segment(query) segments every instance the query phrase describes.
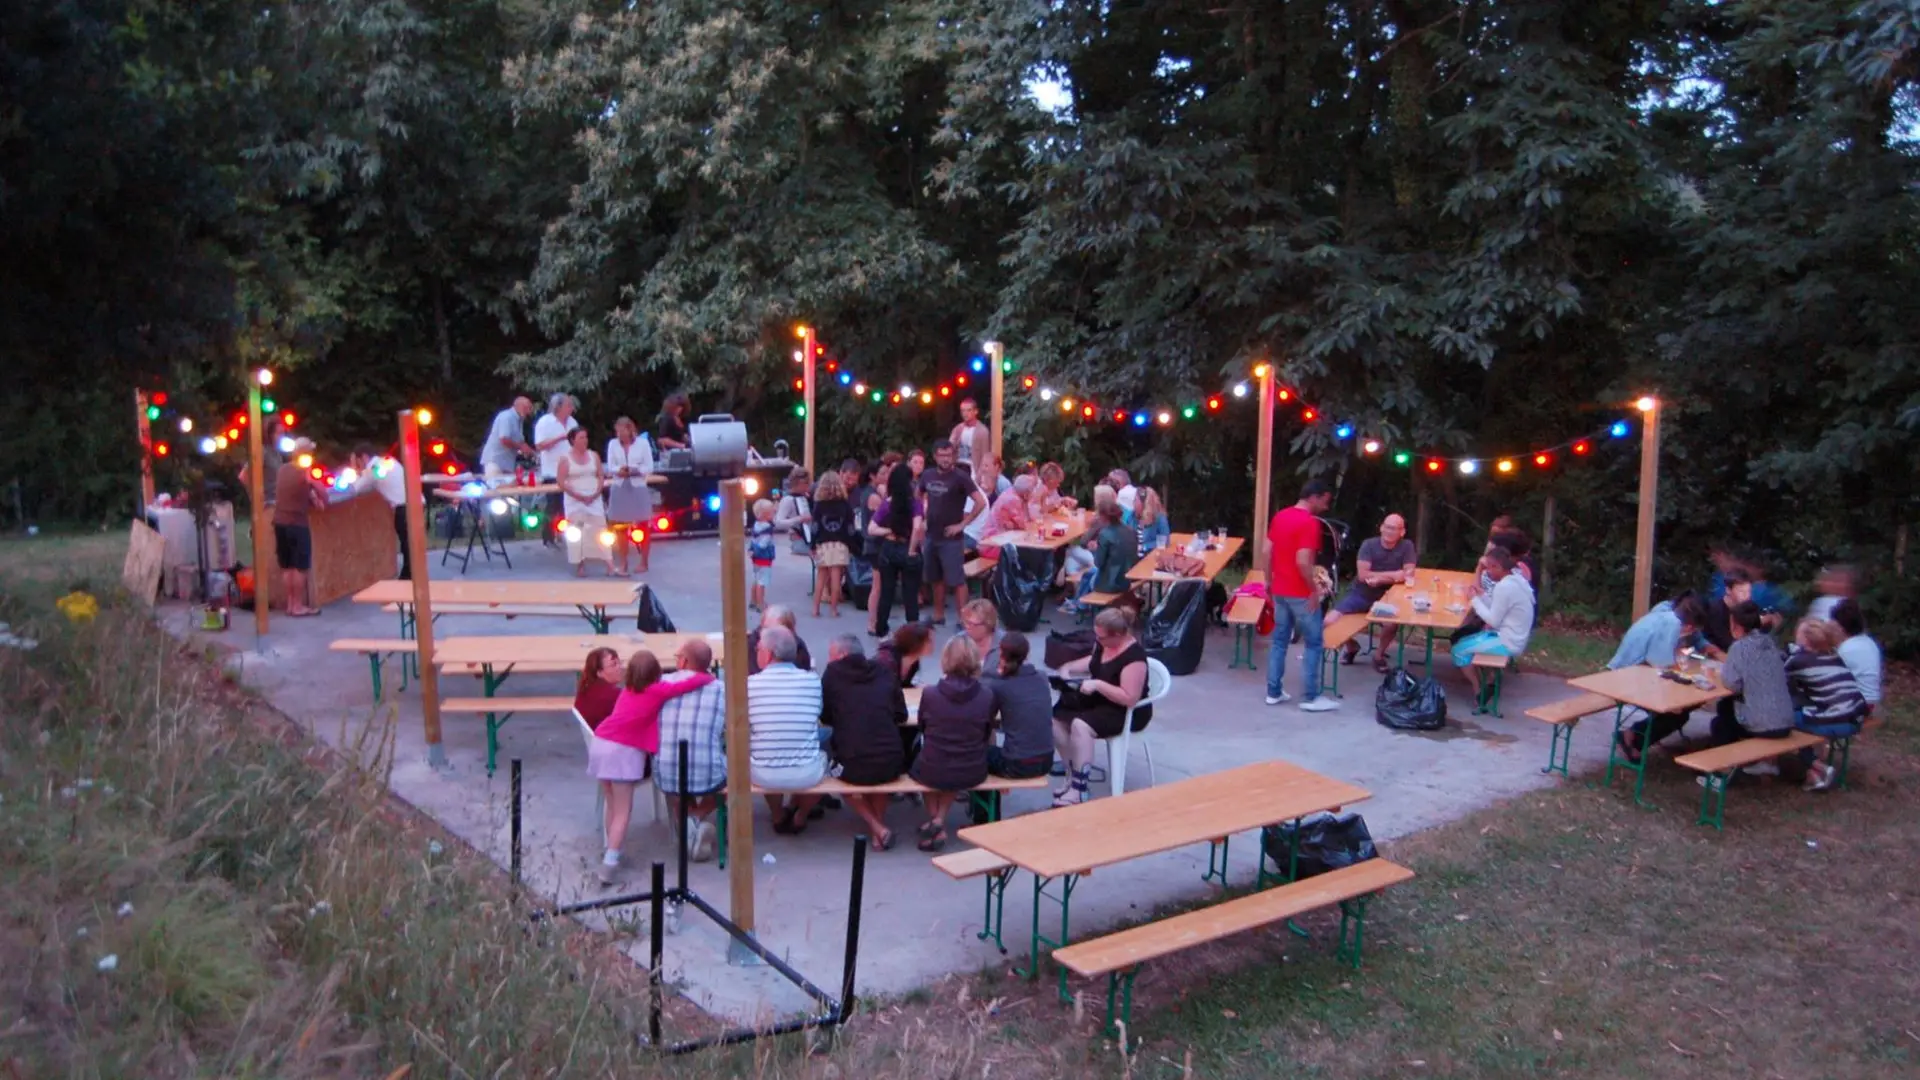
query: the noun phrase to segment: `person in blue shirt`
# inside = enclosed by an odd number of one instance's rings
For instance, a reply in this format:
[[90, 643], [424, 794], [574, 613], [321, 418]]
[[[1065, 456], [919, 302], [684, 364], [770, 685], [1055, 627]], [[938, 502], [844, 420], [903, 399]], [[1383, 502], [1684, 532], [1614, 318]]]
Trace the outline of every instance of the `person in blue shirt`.
[[[1688, 592], [1655, 607], [1630, 627], [1608, 665], [1610, 671], [1643, 663], [1660, 668], [1672, 667], [1680, 651], [1692, 644], [1706, 620], [1706, 606], [1694, 593]], [[1630, 761], [1637, 763], [1643, 750], [1684, 729], [1689, 712], [1651, 714], [1622, 731], [1618, 736], [1620, 753]]]
[[1767, 580], [1767, 568], [1759, 560], [1738, 554], [1726, 547], [1716, 547], [1709, 552], [1715, 571], [1710, 580], [1706, 598], [1710, 602], [1725, 602], [1730, 606], [1734, 601], [1725, 598], [1729, 585], [1742, 575], [1751, 585], [1750, 600], [1762, 611], [1762, 626], [1769, 631], [1776, 629], [1795, 614], [1796, 608], [1791, 595], [1782, 586]]

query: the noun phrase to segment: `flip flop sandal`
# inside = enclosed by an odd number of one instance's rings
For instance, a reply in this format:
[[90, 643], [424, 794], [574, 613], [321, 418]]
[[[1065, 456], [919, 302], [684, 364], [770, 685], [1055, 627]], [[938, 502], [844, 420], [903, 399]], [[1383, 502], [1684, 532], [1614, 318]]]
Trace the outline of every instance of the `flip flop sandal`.
[[927, 852], [938, 852], [944, 849], [948, 839], [943, 829], [924, 837], [918, 842], [917, 847], [921, 850]]
[[895, 834], [890, 831], [882, 834], [875, 842], [875, 846], [882, 851], [887, 851], [892, 849], [896, 839]]
[[933, 821], [928, 821], [917, 827], [917, 834], [923, 838], [928, 837], [938, 831], [942, 826], [938, 823]]

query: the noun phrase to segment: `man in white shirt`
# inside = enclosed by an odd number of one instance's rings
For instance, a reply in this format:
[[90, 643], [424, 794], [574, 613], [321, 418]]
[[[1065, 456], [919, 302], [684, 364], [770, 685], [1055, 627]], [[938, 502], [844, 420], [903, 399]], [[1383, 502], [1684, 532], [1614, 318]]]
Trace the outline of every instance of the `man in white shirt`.
[[1138, 497], [1138, 489], [1132, 482], [1126, 470], [1116, 468], [1109, 475], [1107, 483], [1115, 489], [1116, 499], [1126, 513], [1128, 523], [1132, 523], [1137, 509]]
[[406, 479], [403, 465], [393, 458], [378, 454], [370, 445], [362, 443], [354, 450], [350, 459], [350, 466], [356, 473], [351, 489], [356, 496], [375, 490], [391, 507], [400, 560], [399, 580], [411, 580], [410, 550], [406, 514]]
[[[1510, 549], [1495, 543], [1482, 558], [1481, 569], [1495, 583], [1490, 591], [1477, 591], [1471, 603], [1472, 609], [1485, 623], [1486, 629], [1462, 639], [1453, 646], [1452, 657], [1457, 667], [1468, 668], [1475, 654], [1489, 654], [1516, 657], [1523, 655], [1528, 644], [1535, 615], [1535, 600], [1532, 586], [1519, 574], [1513, 572], [1516, 560]], [[1482, 669], [1473, 669], [1477, 691], [1483, 678]]]
[[819, 677], [796, 666], [797, 638], [782, 625], [762, 627], [755, 653], [761, 669], [747, 678], [750, 765], [753, 785], [769, 792], [765, 797], [774, 817], [774, 831], [785, 835], [800, 832], [819, 796], [799, 795], [789, 797], [774, 793], [803, 791], [819, 784], [826, 774], [827, 758], [821, 734], [820, 718], [824, 702]]
[[[557, 484], [557, 469], [560, 459], [567, 454], [567, 434], [580, 426], [572, 416], [577, 403], [566, 393], [555, 393], [550, 399], [548, 412], [535, 422], [532, 447], [539, 457], [538, 479], [541, 484]], [[562, 493], [554, 492], [547, 495], [547, 517], [549, 522], [559, 521], [564, 515]], [[559, 540], [551, 528], [543, 531], [543, 543], [549, 547], [559, 546]]]
[[1868, 717], [1872, 716], [1881, 700], [1883, 676], [1883, 657], [1879, 644], [1866, 633], [1863, 618], [1856, 600], [1849, 596], [1838, 601], [1832, 608], [1832, 620], [1847, 636], [1836, 649], [1836, 653], [1853, 677], [1868, 708]]
[[533, 403], [526, 396], [520, 396], [507, 408], [498, 413], [492, 421], [481, 455], [482, 469], [487, 476], [511, 476], [515, 470], [517, 455], [532, 452], [532, 447], [524, 441], [524, 420], [533, 413]]

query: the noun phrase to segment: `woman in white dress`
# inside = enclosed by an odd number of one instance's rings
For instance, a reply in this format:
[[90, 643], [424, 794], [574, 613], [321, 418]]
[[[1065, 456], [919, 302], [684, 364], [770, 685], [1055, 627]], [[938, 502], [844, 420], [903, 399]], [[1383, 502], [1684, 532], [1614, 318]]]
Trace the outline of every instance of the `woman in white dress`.
[[[634, 546], [630, 537], [633, 526], [646, 527], [652, 519], [653, 495], [646, 479], [655, 469], [650, 442], [639, 434], [633, 420], [623, 416], [615, 422], [615, 438], [608, 443], [605, 459], [607, 483], [606, 516], [615, 535], [612, 575], [622, 577], [630, 576], [629, 562]], [[644, 573], [649, 567], [650, 544], [639, 543], [640, 569]]]
[[611, 575], [610, 540], [600, 498], [604, 486], [600, 460], [589, 448], [589, 437], [585, 427], [569, 432], [566, 452], [557, 463], [556, 480], [563, 497], [563, 514], [569, 526], [566, 535], [568, 558], [577, 576], [585, 577], [585, 559], [592, 558], [606, 561]]

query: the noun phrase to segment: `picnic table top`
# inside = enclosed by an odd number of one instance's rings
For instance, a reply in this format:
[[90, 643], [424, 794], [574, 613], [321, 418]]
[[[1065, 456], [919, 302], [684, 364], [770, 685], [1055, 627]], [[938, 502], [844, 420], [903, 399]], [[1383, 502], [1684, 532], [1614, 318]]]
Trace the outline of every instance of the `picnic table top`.
[[[1394, 585], [1380, 602], [1393, 605], [1399, 613], [1391, 617], [1380, 616], [1369, 610], [1368, 617], [1372, 622], [1420, 628], [1450, 631], [1460, 629], [1471, 611], [1470, 598], [1459, 601], [1461, 611], [1448, 610], [1449, 605], [1456, 602], [1450, 598], [1450, 591], [1457, 586], [1465, 586], [1470, 592], [1475, 576], [1471, 572], [1418, 570], [1414, 583]], [[1415, 611], [1412, 600], [1416, 594], [1431, 597], [1431, 606], [1426, 612]]]
[[[589, 607], [617, 607], [636, 603], [637, 592], [645, 584], [628, 579], [602, 579], [566, 581], [514, 581], [434, 580], [429, 582], [430, 598], [434, 604], [485, 604], [508, 608], [522, 606], [582, 605]], [[354, 603], [411, 605], [414, 600], [413, 583], [405, 580], [385, 580], [369, 585], [352, 596]]]
[[666, 667], [672, 668], [674, 652], [689, 639], [702, 638], [712, 647], [716, 665], [722, 660], [724, 650], [722, 634], [654, 633], [631, 633], [627, 634], [481, 635], [450, 637], [434, 644], [434, 661], [442, 667], [489, 665], [499, 667], [510, 665], [523, 672], [578, 671], [584, 663], [588, 652], [604, 646], [615, 650], [623, 661], [637, 649], [644, 648], [654, 653]]
[[[1092, 515], [1086, 509], [1050, 513], [1025, 532], [1014, 531], [995, 534], [986, 538], [984, 544], [996, 546], [1012, 546], [1056, 550], [1075, 542], [1088, 531]], [[1064, 535], [1053, 535], [1054, 526], [1065, 525]], [[1041, 524], [1047, 529], [1043, 535], [1039, 530]]]
[[1706, 689], [1662, 678], [1658, 669], [1645, 665], [1633, 666], [1596, 673], [1569, 680], [1568, 685], [1655, 713], [1682, 713], [1732, 694], [1719, 684], [1717, 673], [1706, 671], [1713, 685]]
[[[1223, 541], [1217, 539], [1201, 557], [1205, 565], [1201, 573], [1193, 576], [1211, 582], [1244, 547], [1245, 538], [1227, 537]], [[1126, 575], [1126, 580], [1140, 582], [1169, 582], [1183, 580], [1186, 576], [1158, 571], [1156, 564], [1160, 551], [1153, 551], [1145, 554], [1141, 559]], [[1190, 533], [1175, 533], [1170, 536], [1167, 550], [1183, 552], [1195, 536]]]
[[1349, 805], [1370, 798], [1369, 791], [1281, 760], [1269, 760], [1145, 789], [959, 830], [959, 837], [1043, 878], [1077, 873]]

